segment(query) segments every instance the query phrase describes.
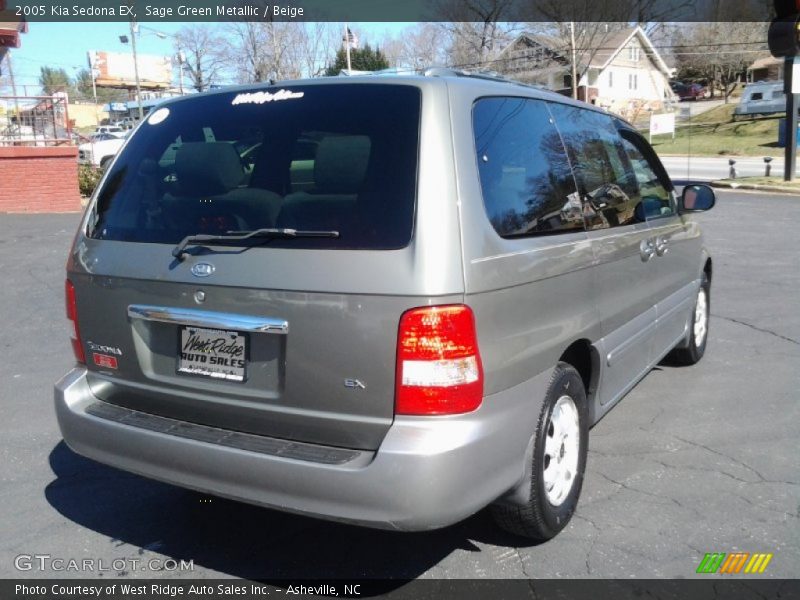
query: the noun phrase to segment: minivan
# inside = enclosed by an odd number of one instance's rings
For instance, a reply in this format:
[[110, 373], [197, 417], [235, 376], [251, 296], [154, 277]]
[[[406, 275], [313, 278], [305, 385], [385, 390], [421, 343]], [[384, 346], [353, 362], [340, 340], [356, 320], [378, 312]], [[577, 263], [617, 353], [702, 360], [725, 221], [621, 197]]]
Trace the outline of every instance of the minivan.
[[652, 148], [630, 124], [597, 108], [550, 92], [486, 75], [433, 68], [418, 75], [333, 77], [224, 89], [167, 101], [141, 123], [106, 170], [80, 224], [67, 264], [66, 302], [76, 366], [55, 385], [55, 407], [64, 440], [75, 452], [121, 469], [191, 489], [284, 511], [379, 528], [415, 531], [446, 527], [490, 506], [499, 524], [513, 533], [541, 540], [551, 538], [568, 523], [576, 507], [586, 466], [588, 430], [667, 354], [684, 365], [699, 361], [707, 348], [712, 262], [693, 214], [715, 204], [712, 188], [687, 185], [679, 196]]

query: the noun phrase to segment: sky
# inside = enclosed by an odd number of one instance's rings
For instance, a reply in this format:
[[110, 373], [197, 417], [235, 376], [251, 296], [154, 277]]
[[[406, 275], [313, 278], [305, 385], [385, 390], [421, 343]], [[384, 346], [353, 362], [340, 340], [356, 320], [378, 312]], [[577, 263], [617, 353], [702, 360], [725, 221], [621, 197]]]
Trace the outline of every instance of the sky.
[[[38, 78], [41, 66], [64, 68], [71, 77], [79, 70], [87, 67], [87, 50], [103, 50], [115, 52], [130, 52], [130, 45], [119, 42], [119, 35], [130, 35], [129, 23], [29, 23], [29, 32], [22, 35], [21, 48], [12, 50], [13, 67], [19, 95], [32, 95], [39, 92]], [[137, 39], [137, 54], [172, 55], [174, 51], [171, 38], [161, 39], [152, 32], [156, 30], [168, 35], [173, 34], [187, 23], [160, 22], [155, 24], [143, 23], [140, 35]], [[361, 37], [376, 40], [387, 32], [394, 35], [413, 23], [387, 22], [383, 23], [352, 23], [349, 27]], [[7, 70], [3, 64], [3, 76], [7, 75]]]

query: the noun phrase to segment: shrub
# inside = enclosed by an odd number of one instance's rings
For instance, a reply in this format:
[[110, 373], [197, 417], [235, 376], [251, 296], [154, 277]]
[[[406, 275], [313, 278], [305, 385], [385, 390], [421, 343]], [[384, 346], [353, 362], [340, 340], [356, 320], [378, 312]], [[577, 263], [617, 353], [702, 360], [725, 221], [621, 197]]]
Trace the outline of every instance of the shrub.
[[102, 169], [89, 165], [79, 165], [78, 177], [80, 194], [85, 197], [91, 196], [95, 189], [103, 173]]

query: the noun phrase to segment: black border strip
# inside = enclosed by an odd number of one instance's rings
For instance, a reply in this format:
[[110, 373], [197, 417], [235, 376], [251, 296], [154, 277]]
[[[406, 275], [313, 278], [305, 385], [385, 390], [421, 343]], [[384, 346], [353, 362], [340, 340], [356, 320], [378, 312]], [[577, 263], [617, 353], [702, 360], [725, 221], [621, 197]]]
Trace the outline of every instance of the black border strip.
[[406, 0], [402, 1], [348, 0], [334, 2], [330, 0], [154, 0], [0, 0], [0, 21], [59, 22], [126, 22], [132, 19], [143, 22], [293, 21], [324, 22], [481, 22], [487, 21], [512, 22], [547, 22], [556, 21], [645, 23], [652, 22], [764, 22], [774, 17], [772, 3], [767, 0], [478, 0], [468, 3], [458, 0]]
[[[287, 580], [251, 581], [238, 579], [161, 579], [138, 579], [126, 580], [121, 578], [87, 579], [0, 580], [0, 597], [7, 600], [17, 599], [76, 600], [90, 597], [100, 600], [189, 598], [196, 600], [235, 598], [241, 600], [262, 600], [266, 598], [389, 598], [395, 600], [415, 599], [464, 600], [493, 598], [542, 600], [572, 598], [582, 600], [609, 598], [616, 600], [640, 600], [648, 598], [663, 600], [703, 600], [711, 598], [772, 600], [796, 598], [800, 595], [800, 580], [776, 580], [733, 578], [717, 575], [710, 575], [702, 579], [680, 580], [482, 580], [470, 579], [448, 580]], [[136, 592], [123, 593], [123, 586], [134, 587]], [[201, 592], [191, 594], [191, 586]]]

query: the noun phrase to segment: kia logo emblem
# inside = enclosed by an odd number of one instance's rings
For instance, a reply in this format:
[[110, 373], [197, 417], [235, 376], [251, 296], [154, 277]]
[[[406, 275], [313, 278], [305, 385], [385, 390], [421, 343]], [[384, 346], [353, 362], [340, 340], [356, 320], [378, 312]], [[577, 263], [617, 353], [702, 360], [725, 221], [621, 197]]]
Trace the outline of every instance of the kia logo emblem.
[[193, 265], [191, 269], [192, 274], [197, 277], [207, 277], [214, 273], [215, 269], [214, 265], [207, 263], [198, 263]]

